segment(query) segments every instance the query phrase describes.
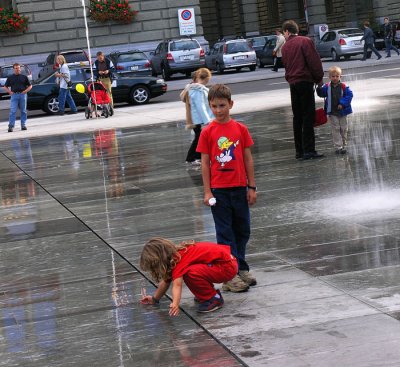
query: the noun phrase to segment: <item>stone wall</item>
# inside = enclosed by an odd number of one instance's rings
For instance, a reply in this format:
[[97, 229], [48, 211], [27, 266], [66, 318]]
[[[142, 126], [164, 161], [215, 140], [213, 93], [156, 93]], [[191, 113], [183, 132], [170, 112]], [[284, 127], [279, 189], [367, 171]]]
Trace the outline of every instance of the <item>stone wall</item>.
[[[0, 35], [1, 58], [24, 55], [43, 54], [58, 50], [69, 50], [79, 48], [87, 48], [83, 14], [83, 10], [80, 0], [16, 0], [18, 12], [29, 17], [28, 31], [24, 34], [16, 35]], [[200, 13], [199, 0], [130, 0], [131, 7], [139, 12], [132, 24], [107, 23], [103, 24], [88, 19], [91, 48], [111, 48], [121, 46], [127, 47], [131, 45], [146, 44], [154, 45], [161, 40], [175, 37], [179, 37], [178, 8], [187, 7], [194, 7], [196, 15], [197, 36], [203, 36], [202, 23]], [[86, 5], [90, 2], [86, 0]]]

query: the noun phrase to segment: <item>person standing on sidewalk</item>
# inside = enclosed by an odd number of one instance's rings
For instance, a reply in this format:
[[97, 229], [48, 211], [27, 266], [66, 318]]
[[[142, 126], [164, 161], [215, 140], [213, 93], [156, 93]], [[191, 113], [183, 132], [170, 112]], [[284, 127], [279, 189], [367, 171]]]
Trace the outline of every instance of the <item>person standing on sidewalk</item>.
[[371, 28], [370, 29], [370, 25], [369, 21], [365, 21], [364, 24], [364, 34], [360, 41], [364, 41], [364, 51], [363, 58], [360, 60], [365, 61], [367, 58], [367, 53], [368, 49], [370, 49], [374, 52], [377, 57], [379, 61], [382, 57], [375, 47], [374, 48], [374, 43], [375, 39], [374, 34]]
[[322, 81], [324, 73], [321, 60], [313, 42], [310, 38], [298, 35], [299, 29], [297, 23], [292, 20], [288, 20], [283, 23], [282, 30], [286, 41], [282, 48], [282, 61], [285, 68], [285, 77], [290, 86], [290, 91], [293, 116], [293, 126], [296, 155], [296, 159], [314, 159], [323, 157], [323, 155], [318, 153], [315, 149], [315, 136], [314, 132], [315, 112], [315, 103], [314, 84], [322, 85]]
[[115, 69], [111, 61], [105, 57], [102, 51], [98, 51], [96, 55], [97, 55], [97, 59], [95, 62], [95, 66], [94, 73], [97, 80], [103, 83], [110, 97], [112, 106], [113, 108], [112, 87], [112, 71]]
[[68, 66], [65, 59], [63, 55], [58, 55], [56, 59], [57, 62], [60, 66], [59, 72], [55, 73], [55, 75], [58, 79], [57, 81], [60, 87], [58, 99], [59, 103], [59, 110], [58, 115], [64, 115], [65, 105], [67, 102], [72, 112], [72, 114], [76, 114], [78, 111], [70, 92], [70, 90], [67, 83], [71, 80], [70, 73]]
[[27, 76], [21, 74], [21, 68], [20, 64], [16, 63], [12, 65], [13, 67], [14, 74], [8, 77], [4, 86], [4, 87], [7, 92], [11, 97], [9, 119], [8, 132], [13, 132], [15, 124], [16, 116], [17, 109], [19, 108], [21, 113], [21, 130], [27, 130], [26, 124], [27, 118], [27, 93], [33, 88]]
[[281, 50], [285, 42], [285, 39], [283, 35], [279, 29], [275, 30], [277, 36], [276, 43], [276, 45], [273, 51], [274, 57], [274, 65], [272, 69], [275, 72], [277, 72], [279, 67], [282, 67], [282, 52]]
[[389, 18], [385, 16], [384, 21], [384, 33], [385, 47], [387, 55], [386, 58], [392, 57], [391, 56], [391, 52], [389, 51], [393, 50], [398, 54], [396, 55], [400, 55], [400, 53], [398, 49], [394, 46], [393, 45], [393, 40], [394, 36], [393, 27], [391, 23], [389, 22]]

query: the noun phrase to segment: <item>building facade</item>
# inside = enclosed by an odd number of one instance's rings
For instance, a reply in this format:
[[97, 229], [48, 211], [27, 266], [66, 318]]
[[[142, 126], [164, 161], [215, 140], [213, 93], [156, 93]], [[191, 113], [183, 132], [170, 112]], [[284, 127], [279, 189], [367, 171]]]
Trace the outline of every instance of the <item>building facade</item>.
[[[330, 28], [342, 26], [358, 26], [367, 18], [374, 26], [383, 23], [383, 17], [388, 16], [394, 20], [400, 20], [400, 8], [397, 0], [357, 0], [353, 1], [341, 0], [130, 0], [131, 7], [139, 12], [132, 24], [97, 23], [89, 19], [90, 44], [93, 49], [125, 49], [138, 48], [148, 51], [154, 48], [160, 40], [179, 37], [178, 9], [190, 7], [194, 9], [196, 22], [196, 37], [203, 38], [212, 44], [221, 37], [234, 36], [246, 36], [273, 32], [274, 28], [279, 28], [285, 19], [295, 19], [304, 31], [308, 28], [309, 35], [316, 33], [316, 24], [327, 24]], [[12, 5], [19, 13], [29, 17], [29, 27], [25, 34], [0, 34], [0, 59], [42, 54], [47, 54], [52, 51], [80, 48], [87, 48], [82, 5], [81, 0], [12, 0]], [[0, 0], [0, 7], [9, 6], [11, 0]], [[305, 16], [305, 7], [308, 17]]]

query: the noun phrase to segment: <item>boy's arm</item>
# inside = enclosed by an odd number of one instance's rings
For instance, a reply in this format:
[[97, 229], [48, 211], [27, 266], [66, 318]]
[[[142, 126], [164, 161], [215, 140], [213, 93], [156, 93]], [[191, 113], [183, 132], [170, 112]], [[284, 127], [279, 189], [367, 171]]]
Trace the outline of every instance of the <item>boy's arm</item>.
[[[248, 184], [248, 186], [256, 187], [255, 181], [254, 174], [254, 165], [250, 147], [248, 147], [244, 149], [244, 161], [247, 178]], [[256, 201], [257, 199], [257, 195], [256, 190], [252, 189], [248, 189], [247, 194], [247, 198], [249, 205], [253, 205]]]
[[353, 94], [349, 87], [346, 87], [345, 92], [341, 98], [339, 102], [339, 104], [343, 106], [344, 107], [346, 107], [350, 105], [353, 97]]
[[207, 206], [209, 206], [209, 199], [214, 197], [211, 191], [211, 178], [210, 161], [209, 154], [201, 153], [201, 165], [202, 175], [204, 190], [204, 196], [203, 203]]
[[176, 278], [178, 279], [173, 280], [172, 291], [172, 303], [170, 304], [170, 308], [169, 312], [170, 316], [175, 316], [179, 315], [179, 306], [181, 298], [183, 281], [183, 277]]

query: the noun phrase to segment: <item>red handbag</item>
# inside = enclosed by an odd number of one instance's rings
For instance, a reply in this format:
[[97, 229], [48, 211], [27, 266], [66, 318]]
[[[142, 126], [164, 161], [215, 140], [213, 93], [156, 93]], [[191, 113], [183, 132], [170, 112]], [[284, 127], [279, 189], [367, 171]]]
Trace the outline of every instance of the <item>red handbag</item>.
[[319, 108], [315, 110], [315, 118], [314, 127], [318, 127], [327, 123], [327, 116], [325, 112], [324, 108]]

